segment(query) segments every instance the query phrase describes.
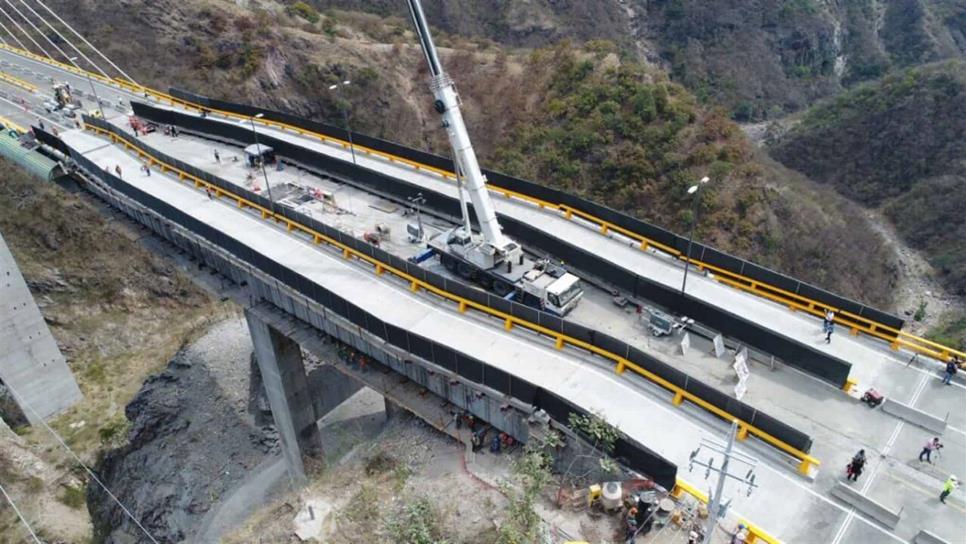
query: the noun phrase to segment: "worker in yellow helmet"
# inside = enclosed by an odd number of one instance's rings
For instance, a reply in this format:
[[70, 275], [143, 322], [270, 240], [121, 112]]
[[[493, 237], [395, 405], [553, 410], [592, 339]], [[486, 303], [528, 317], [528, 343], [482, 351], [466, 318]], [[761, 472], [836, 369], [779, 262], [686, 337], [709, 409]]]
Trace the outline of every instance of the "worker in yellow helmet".
[[940, 496], [940, 501], [945, 504], [945, 500], [948, 495], [959, 485], [957, 479], [956, 475], [951, 475], [944, 484], [943, 489]]

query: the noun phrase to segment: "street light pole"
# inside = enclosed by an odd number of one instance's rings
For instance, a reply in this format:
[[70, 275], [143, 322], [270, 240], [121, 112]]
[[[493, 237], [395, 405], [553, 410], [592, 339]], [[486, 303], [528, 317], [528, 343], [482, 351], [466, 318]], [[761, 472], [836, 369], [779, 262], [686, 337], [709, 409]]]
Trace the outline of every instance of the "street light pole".
[[423, 235], [423, 228], [421, 220], [421, 213], [420, 205], [425, 203], [425, 199], [420, 191], [416, 196], [407, 198], [414, 206], [417, 218], [417, 224], [419, 232], [420, 237], [424, 236]]
[[265, 162], [262, 153], [261, 147], [258, 141], [257, 132], [255, 128], [254, 120], [262, 118], [264, 114], [260, 113], [250, 118], [250, 121], [255, 144], [256, 146], [256, 151], [259, 155], [258, 157], [266, 187], [272, 211], [274, 214], [274, 202], [272, 196], [269, 182], [265, 168]]
[[[351, 128], [349, 123], [348, 106], [347, 104], [340, 104], [340, 109], [342, 113], [345, 126], [348, 136], [350, 151], [352, 158], [353, 164], [357, 164]], [[339, 96], [340, 102], [346, 102], [343, 93], [342, 88], [350, 84], [351, 80], [345, 80], [340, 83], [334, 84], [329, 86], [329, 90], [337, 90]]]
[[76, 64], [77, 57], [69, 57], [68, 59], [74, 66], [83, 71], [89, 83], [97, 105], [102, 120], [106, 120], [106, 116], [105, 116], [98, 96], [95, 87], [88, 71], [81, 68]]
[[685, 293], [687, 278], [691, 262], [691, 251], [694, 232], [697, 221], [698, 211], [697, 207], [698, 197], [698, 193], [700, 186], [708, 182], [709, 178], [706, 176], [701, 179], [699, 183], [690, 187], [687, 192], [693, 196], [691, 214], [691, 221], [690, 232], [688, 241], [683, 279], [681, 290], [682, 297]]

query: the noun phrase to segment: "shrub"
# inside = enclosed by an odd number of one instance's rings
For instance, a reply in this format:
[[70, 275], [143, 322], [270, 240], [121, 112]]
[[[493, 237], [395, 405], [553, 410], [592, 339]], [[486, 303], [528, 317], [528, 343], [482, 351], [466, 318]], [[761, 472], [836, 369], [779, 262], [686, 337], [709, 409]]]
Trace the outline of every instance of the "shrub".
[[345, 508], [345, 515], [349, 520], [359, 523], [368, 523], [376, 520], [379, 516], [379, 510], [378, 506], [380, 499], [379, 495], [374, 487], [366, 484], [362, 484], [361, 488], [354, 494], [350, 498]]
[[65, 486], [62, 493], [59, 498], [59, 501], [71, 508], [79, 509], [85, 506], [86, 502], [85, 493], [83, 489], [76, 488], [72, 486]]
[[316, 9], [304, 2], [298, 1], [287, 8], [286, 11], [289, 15], [297, 16], [307, 21], [312, 24], [316, 24], [321, 20], [321, 16]]
[[386, 522], [386, 529], [391, 537], [389, 541], [411, 544], [442, 544], [446, 542], [442, 537], [438, 514], [429, 500], [424, 497], [420, 497], [400, 507], [402, 508]]

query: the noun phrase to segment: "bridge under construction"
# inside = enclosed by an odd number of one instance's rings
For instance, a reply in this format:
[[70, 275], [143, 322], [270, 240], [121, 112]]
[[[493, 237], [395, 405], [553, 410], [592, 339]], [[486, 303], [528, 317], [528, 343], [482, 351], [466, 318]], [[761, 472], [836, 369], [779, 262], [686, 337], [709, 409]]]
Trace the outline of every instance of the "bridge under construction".
[[[949, 473], [966, 474], [966, 388], [960, 380], [947, 387], [940, 382], [945, 361], [966, 354], [902, 332], [900, 319], [701, 246], [688, 252], [674, 239], [613, 211], [488, 171], [486, 187], [465, 178], [472, 165], [426, 153], [280, 113], [176, 90], [159, 92], [122, 79], [113, 79], [4, 45], [0, 50], [0, 112], [11, 125], [33, 126], [44, 151], [81, 179], [87, 188], [248, 289], [252, 331], [268, 327], [260, 348], [282, 368], [301, 365], [285, 354], [281, 322], [290, 318], [321, 332], [343, 336], [391, 370], [418, 379], [439, 396], [449, 399], [456, 384], [495, 400], [464, 406], [525, 441], [527, 420], [539, 409], [563, 426], [568, 411], [600, 414], [623, 433], [625, 460], [669, 488], [708, 500], [694, 475], [681, 470], [702, 438], [721, 440], [737, 420], [740, 452], [760, 459], [756, 492], [747, 498], [732, 486], [733, 510], [762, 540], [796, 542], [909, 542], [925, 529], [954, 543], [964, 532], [963, 515], [936, 508], [929, 500]], [[498, 223], [521, 245], [520, 259], [557, 262], [582, 281], [583, 299], [562, 317], [481, 288], [437, 255], [425, 256], [425, 239], [464, 228], [467, 206]], [[296, 401], [299, 384], [280, 379], [273, 412], [291, 414], [279, 424], [293, 472], [298, 473], [312, 414]], [[46, 111], [44, 90], [57, 80], [80, 90], [90, 85], [101, 115], [81, 111], [73, 118]], [[839, 494], [845, 464], [860, 447], [872, 453], [857, 496]], [[938, 433], [947, 445], [942, 467], [920, 465], [915, 459], [922, 442]], [[889, 410], [868, 408], [858, 397], [872, 387], [891, 400]], [[821, 317], [832, 309], [842, 333], [826, 344]], [[245, 153], [253, 145], [271, 148], [276, 164], [266, 169], [262, 158]], [[668, 331], [656, 331], [652, 315], [669, 319]], [[509, 402], [519, 416], [493, 411]], [[951, 507], [964, 511], [962, 496], [952, 496]], [[687, 288], [680, 287], [689, 261]], [[473, 187], [490, 195], [480, 201]], [[736, 393], [736, 377], [746, 389]], [[418, 378], [407, 366], [420, 366]]]

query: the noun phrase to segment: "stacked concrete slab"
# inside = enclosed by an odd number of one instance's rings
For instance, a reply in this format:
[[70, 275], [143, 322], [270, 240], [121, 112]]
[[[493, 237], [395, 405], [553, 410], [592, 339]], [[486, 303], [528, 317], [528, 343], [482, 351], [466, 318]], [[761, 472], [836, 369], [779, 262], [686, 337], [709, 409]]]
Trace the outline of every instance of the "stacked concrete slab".
[[0, 234], [0, 378], [28, 421], [33, 424], [66, 410], [82, 398], [81, 392], [69, 368], [37, 306], [15, 261], [6, 243]]

